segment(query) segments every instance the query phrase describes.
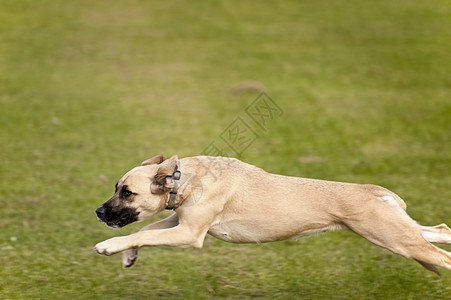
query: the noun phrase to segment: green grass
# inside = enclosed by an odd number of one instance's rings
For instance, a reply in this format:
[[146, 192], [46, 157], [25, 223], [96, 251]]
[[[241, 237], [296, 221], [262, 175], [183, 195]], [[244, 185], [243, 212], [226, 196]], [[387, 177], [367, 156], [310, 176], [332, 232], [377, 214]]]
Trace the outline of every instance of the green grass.
[[233, 154], [219, 139], [219, 135], [238, 115], [247, 120], [244, 110], [256, 97], [255, 93], [232, 95], [227, 92], [240, 81], [260, 81], [285, 114], [269, 123], [266, 133], [259, 129], [260, 137], [239, 158], [275, 173], [335, 180], [380, 184], [400, 194], [408, 202], [410, 215], [423, 224], [451, 223], [451, 100], [451, 6], [448, 0], [390, 1], [158, 1], [30, 1], [0, 0], [0, 299], [216, 299], [220, 298], [307, 299], [447, 299], [451, 298], [451, 272], [443, 270], [440, 278], [414, 263], [375, 246], [349, 232], [335, 232], [293, 241], [256, 245], [233, 245], [208, 237], [203, 250], [154, 248], [143, 249], [135, 268], [122, 270], [119, 256], [101, 257], [91, 249], [99, 241], [138, 230], [144, 224], [133, 224], [121, 230], [110, 230], [96, 220], [94, 209], [111, 196], [116, 180], [141, 161], [156, 154], [187, 156], [197, 155], [213, 140]]

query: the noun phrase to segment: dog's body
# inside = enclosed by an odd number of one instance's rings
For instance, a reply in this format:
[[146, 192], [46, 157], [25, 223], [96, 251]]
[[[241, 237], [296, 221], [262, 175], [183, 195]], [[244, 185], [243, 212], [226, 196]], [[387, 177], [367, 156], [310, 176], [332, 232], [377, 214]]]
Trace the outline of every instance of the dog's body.
[[[108, 255], [123, 251], [123, 265], [128, 268], [136, 261], [138, 248], [146, 246], [201, 247], [207, 233], [222, 240], [235, 243], [255, 243], [285, 240], [341, 228], [348, 228], [377, 245], [408, 258], [413, 258], [430, 270], [438, 273], [434, 264], [451, 270], [451, 253], [434, 246], [430, 242], [451, 244], [451, 230], [444, 224], [432, 227], [419, 225], [407, 215], [405, 202], [393, 192], [375, 185], [344, 183], [284, 176], [267, 173], [261, 169], [232, 158], [198, 156], [178, 160], [176, 156], [164, 161], [162, 156], [155, 156], [128, 172], [118, 183], [115, 195], [97, 210], [97, 217], [111, 227], [121, 227], [135, 221], [140, 221], [165, 209], [168, 205], [176, 211], [167, 218], [144, 227], [141, 231], [128, 236], [112, 238], [96, 245], [95, 249], [98, 253]], [[181, 171], [180, 183], [174, 180], [175, 171]], [[175, 185], [179, 186], [176, 195], [169, 196]]]

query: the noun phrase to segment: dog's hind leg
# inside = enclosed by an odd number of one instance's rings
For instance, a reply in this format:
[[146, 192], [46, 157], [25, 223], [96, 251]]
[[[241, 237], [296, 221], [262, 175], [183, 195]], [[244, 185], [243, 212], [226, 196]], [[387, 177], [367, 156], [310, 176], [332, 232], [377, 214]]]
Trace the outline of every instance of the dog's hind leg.
[[[439, 274], [434, 265], [441, 266], [451, 271], [451, 253], [437, 247], [426, 240], [423, 236], [423, 230], [431, 230], [436, 235], [440, 229], [449, 232], [443, 227], [422, 227], [412, 220], [402, 208], [394, 205], [390, 205], [381, 201], [370, 201], [371, 209], [359, 209], [342, 221], [345, 225], [358, 234], [375, 244], [407, 258], [411, 258], [416, 260], [423, 266], [429, 270]], [[446, 234], [441, 233], [440, 239], [435, 238], [435, 240], [445, 241]]]
[[431, 226], [419, 226], [420, 231], [422, 235], [427, 241], [436, 243], [447, 244], [451, 244], [451, 229], [445, 224], [439, 224], [441, 225]]
[[[161, 229], [169, 228], [177, 226], [179, 223], [178, 214], [174, 213], [169, 216], [169, 217], [148, 225], [142, 228], [140, 231], [150, 230]], [[137, 249], [131, 248], [133, 249], [128, 249], [124, 251], [123, 250], [122, 259], [122, 264], [124, 268], [128, 268], [132, 266], [133, 266], [137, 259], [138, 255], [138, 249]]]

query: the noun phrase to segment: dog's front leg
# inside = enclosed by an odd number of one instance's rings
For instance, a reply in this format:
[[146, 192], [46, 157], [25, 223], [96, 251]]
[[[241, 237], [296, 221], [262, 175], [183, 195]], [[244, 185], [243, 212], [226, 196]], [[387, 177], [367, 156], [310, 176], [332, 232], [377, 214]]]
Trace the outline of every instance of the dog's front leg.
[[[157, 222], [148, 225], [142, 228], [140, 231], [152, 230], [168, 228], [174, 227], [178, 225], [179, 223], [178, 215], [174, 212], [173, 214], [166, 218]], [[138, 257], [138, 249], [136, 248], [132, 248], [124, 251], [122, 255], [122, 264], [124, 268], [128, 268], [134, 265]]]
[[193, 230], [187, 226], [178, 225], [178, 226], [172, 228], [142, 231], [127, 236], [119, 237], [115, 237], [97, 244], [94, 248], [99, 254], [108, 255], [108, 256], [131, 248], [140, 248], [146, 246], [161, 246], [186, 248], [190, 247], [201, 248], [207, 231], [206, 229], [201, 232]]
[[130, 243], [130, 237], [131, 235], [128, 236], [116, 237], [104, 241], [99, 243], [94, 246], [94, 249], [97, 253], [109, 256], [133, 247]]

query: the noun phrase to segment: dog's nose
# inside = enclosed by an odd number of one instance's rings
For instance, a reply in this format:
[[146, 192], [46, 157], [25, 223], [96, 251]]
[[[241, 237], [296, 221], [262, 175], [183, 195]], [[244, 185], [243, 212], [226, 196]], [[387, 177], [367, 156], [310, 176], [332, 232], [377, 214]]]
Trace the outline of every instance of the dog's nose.
[[104, 216], [105, 212], [105, 208], [103, 205], [101, 206], [96, 210], [96, 215], [97, 213], [98, 218], [102, 218]]

